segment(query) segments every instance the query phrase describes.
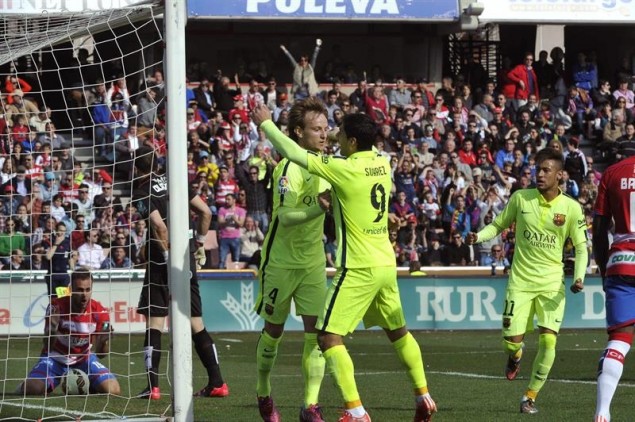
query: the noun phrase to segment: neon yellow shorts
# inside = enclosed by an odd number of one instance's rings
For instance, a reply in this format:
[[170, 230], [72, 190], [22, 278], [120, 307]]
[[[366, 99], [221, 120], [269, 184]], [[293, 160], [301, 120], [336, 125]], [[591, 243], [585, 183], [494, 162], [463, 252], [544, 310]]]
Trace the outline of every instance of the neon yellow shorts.
[[294, 302], [296, 315], [318, 316], [323, 308], [327, 289], [325, 264], [321, 264], [310, 268], [292, 269], [275, 268], [268, 265], [265, 271], [259, 273], [260, 283], [260, 290], [254, 310], [265, 320], [273, 324], [284, 324], [291, 311], [291, 303]]
[[334, 277], [333, 282], [329, 288], [324, 309], [316, 325], [316, 329], [344, 336], [354, 331], [361, 320], [366, 328], [376, 326], [392, 330], [406, 326], [397, 283], [396, 267], [375, 267], [370, 268], [339, 269]]
[[565, 294], [564, 290], [543, 292], [532, 292], [516, 291], [507, 289], [502, 318], [502, 324], [503, 336], [507, 337], [519, 335], [533, 331], [534, 327], [534, 316], [537, 316], [538, 326], [559, 332], [563, 319], [565, 308]]

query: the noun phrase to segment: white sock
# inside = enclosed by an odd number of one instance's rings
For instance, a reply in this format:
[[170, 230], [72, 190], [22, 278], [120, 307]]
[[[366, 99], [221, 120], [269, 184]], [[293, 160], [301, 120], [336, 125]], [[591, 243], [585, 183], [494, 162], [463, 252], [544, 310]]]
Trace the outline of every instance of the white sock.
[[353, 417], [358, 418], [362, 418], [366, 413], [365, 408], [362, 406], [358, 406], [347, 410]]
[[596, 416], [603, 416], [610, 421], [610, 405], [623, 371], [624, 360], [630, 348], [628, 343], [618, 340], [610, 340], [600, 360], [599, 371], [597, 381], [597, 389]]

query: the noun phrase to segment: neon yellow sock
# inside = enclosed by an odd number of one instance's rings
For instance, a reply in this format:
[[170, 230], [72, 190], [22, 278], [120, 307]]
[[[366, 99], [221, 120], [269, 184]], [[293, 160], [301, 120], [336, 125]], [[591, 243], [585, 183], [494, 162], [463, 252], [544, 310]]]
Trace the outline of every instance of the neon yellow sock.
[[317, 404], [322, 380], [324, 376], [325, 368], [325, 360], [318, 346], [317, 337], [317, 333], [304, 333], [304, 343], [302, 359], [302, 370], [304, 379], [305, 393], [304, 391], [305, 408], [313, 404]]
[[537, 354], [533, 364], [531, 378], [528, 387], [528, 391], [535, 392], [535, 394], [532, 393], [534, 399], [546, 381], [547, 378], [555, 359], [556, 352], [555, 350], [557, 338], [555, 334], [550, 334], [540, 334], [539, 339], [539, 346]]
[[345, 402], [346, 409], [350, 409], [361, 405], [360, 397], [356, 385], [354, 374], [354, 365], [350, 356], [344, 345], [339, 345], [331, 348], [324, 352], [323, 355], [326, 361], [326, 365], [333, 376], [336, 384], [340, 391]]
[[419, 395], [423, 389], [427, 392], [427, 381], [425, 375], [421, 351], [419, 345], [410, 332], [407, 333], [407, 334], [393, 343], [393, 346], [399, 358], [407, 370], [407, 373], [411, 381], [415, 394]]
[[282, 338], [273, 338], [263, 330], [260, 336], [257, 346], [257, 354], [256, 358], [257, 368], [257, 383], [256, 388], [258, 397], [265, 397], [270, 396], [271, 392], [270, 375], [276, 359], [278, 350], [278, 346]]

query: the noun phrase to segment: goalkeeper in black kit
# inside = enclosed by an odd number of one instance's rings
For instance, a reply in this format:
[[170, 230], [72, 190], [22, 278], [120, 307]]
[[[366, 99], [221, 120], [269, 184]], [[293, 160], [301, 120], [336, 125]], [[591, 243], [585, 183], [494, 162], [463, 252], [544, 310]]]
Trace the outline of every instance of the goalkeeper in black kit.
[[[146, 332], [144, 342], [145, 365], [148, 372], [148, 387], [137, 396], [141, 398], [156, 400], [160, 399], [159, 378], [159, 367], [161, 356], [161, 336], [169, 310], [168, 267], [169, 244], [166, 220], [168, 209], [168, 189], [166, 175], [157, 173], [157, 159], [154, 149], [143, 146], [136, 151], [135, 162], [135, 186], [133, 192], [133, 204], [146, 221], [148, 229], [148, 238], [146, 244], [146, 261], [148, 262], [137, 312], [146, 317]], [[208, 384], [194, 395], [198, 397], [225, 397], [229, 395], [229, 390], [221, 375], [215, 344], [204, 326], [202, 318], [202, 307], [193, 251], [202, 248], [211, 220], [211, 212], [206, 204], [194, 191], [190, 189], [189, 200], [189, 207], [197, 216], [196, 234], [191, 236], [190, 251], [191, 328], [195, 349], [208, 374]], [[189, 214], [184, 213], [184, 218], [189, 219]]]

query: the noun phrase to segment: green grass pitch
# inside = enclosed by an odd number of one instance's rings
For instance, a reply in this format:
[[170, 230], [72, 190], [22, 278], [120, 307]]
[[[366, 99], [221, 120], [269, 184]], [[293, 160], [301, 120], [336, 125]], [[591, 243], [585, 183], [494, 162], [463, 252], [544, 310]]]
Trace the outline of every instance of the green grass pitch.
[[[556, 360], [548, 381], [537, 400], [539, 415], [519, 415], [519, 400], [527, 385], [531, 364], [536, 352], [537, 334], [528, 334], [526, 351], [519, 378], [512, 382], [506, 380], [503, 373], [506, 358], [500, 348], [499, 331], [414, 332], [422, 348], [429, 388], [440, 409], [433, 421], [538, 421], [591, 421], [595, 406], [595, 380], [598, 358], [607, 341], [603, 330], [563, 330], [558, 340]], [[34, 340], [0, 338], [0, 383], [3, 393], [0, 403], [0, 420], [66, 420], [82, 415], [82, 420], [119, 418], [122, 414], [130, 421], [134, 416], [171, 414], [168, 379], [162, 378], [162, 400], [151, 402], [126, 398], [143, 390], [145, 382], [141, 350], [142, 336], [116, 335], [111, 348], [115, 352], [106, 363], [119, 377], [124, 397], [64, 397], [59, 390], [47, 399], [29, 399], [8, 395], [35, 362], [41, 342]], [[404, 372], [382, 331], [359, 331], [348, 337], [346, 342], [355, 363], [358, 386], [363, 402], [375, 422], [412, 421], [414, 407], [411, 388]], [[194, 399], [195, 421], [259, 421], [255, 397], [255, 349], [258, 333], [218, 333], [213, 335], [219, 350], [223, 374], [230, 388], [230, 396], [223, 399]], [[302, 381], [300, 369], [302, 333], [285, 333], [272, 379], [274, 399], [285, 421], [297, 420], [302, 400]], [[631, 363], [627, 357], [624, 375], [613, 402], [613, 421], [633, 421], [631, 399], [635, 386]], [[322, 388], [321, 401], [327, 421], [337, 421], [342, 402], [331, 378], [326, 376]], [[206, 382], [205, 369], [194, 359], [194, 388], [201, 388]], [[167, 369], [168, 360], [165, 353], [161, 365]]]

